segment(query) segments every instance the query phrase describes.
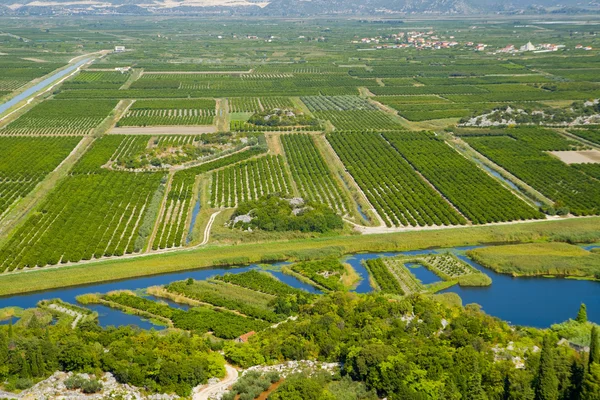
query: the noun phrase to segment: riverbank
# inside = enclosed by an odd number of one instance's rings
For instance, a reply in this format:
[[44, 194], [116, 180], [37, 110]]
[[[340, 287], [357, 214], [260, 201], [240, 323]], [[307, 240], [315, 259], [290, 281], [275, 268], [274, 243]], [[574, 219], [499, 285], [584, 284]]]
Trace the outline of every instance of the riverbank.
[[36, 269], [23, 273], [8, 275], [0, 275], [0, 296], [4, 296], [64, 287], [95, 283], [209, 267], [280, 261], [289, 261], [321, 258], [331, 255], [341, 256], [347, 254], [362, 252], [404, 251], [437, 247], [453, 247], [489, 244], [501, 244], [564, 241], [570, 238], [576, 241], [597, 235], [600, 224], [600, 217], [592, 217], [553, 221], [541, 221], [536, 223], [495, 226], [469, 227], [447, 230], [408, 232], [374, 235], [328, 237], [256, 244], [247, 244], [227, 246], [210, 246], [188, 250], [184, 249], [168, 253], [125, 259], [100, 260], [80, 265]]
[[515, 277], [536, 276], [545, 276], [595, 280], [600, 280], [600, 253], [589, 251], [578, 246], [565, 243], [531, 243], [525, 244], [510, 245], [476, 249], [469, 251], [467, 255], [483, 266], [499, 273], [509, 274]]

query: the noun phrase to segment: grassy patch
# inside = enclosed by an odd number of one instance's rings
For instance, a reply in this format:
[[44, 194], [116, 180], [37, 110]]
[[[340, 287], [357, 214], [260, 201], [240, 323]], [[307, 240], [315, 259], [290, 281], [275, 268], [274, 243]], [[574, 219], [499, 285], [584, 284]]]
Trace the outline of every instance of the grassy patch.
[[229, 265], [288, 260], [301, 260], [323, 258], [332, 254], [340, 255], [363, 252], [402, 251], [439, 247], [467, 246], [493, 243], [536, 242], [548, 241], [559, 236], [563, 238], [583, 236], [597, 232], [600, 217], [574, 219], [518, 224], [447, 229], [358, 236], [336, 236], [273, 242], [258, 244], [242, 244], [235, 246], [209, 246], [200, 248], [147, 256], [92, 262], [85, 264], [56, 268], [49, 268], [21, 273], [0, 276], [0, 295], [6, 295], [121, 279], [222, 265]]
[[541, 275], [585, 277], [600, 278], [600, 255], [588, 251], [576, 246], [564, 243], [531, 243], [524, 244], [489, 247], [472, 250], [467, 254], [481, 264], [497, 272], [511, 274], [515, 276], [537, 276]]

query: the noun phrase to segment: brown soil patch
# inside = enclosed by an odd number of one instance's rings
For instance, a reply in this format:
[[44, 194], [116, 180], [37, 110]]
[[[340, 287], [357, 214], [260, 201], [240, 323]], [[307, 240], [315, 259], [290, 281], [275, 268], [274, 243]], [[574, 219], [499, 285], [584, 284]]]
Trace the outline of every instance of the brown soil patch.
[[596, 150], [587, 150], [583, 151], [551, 151], [550, 153], [558, 158], [562, 161], [567, 164], [590, 163], [600, 163], [600, 151]]
[[283, 155], [283, 151], [280, 139], [278, 135], [271, 134], [266, 132], [265, 137], [269, 149], [273, 154], [278, 155]]

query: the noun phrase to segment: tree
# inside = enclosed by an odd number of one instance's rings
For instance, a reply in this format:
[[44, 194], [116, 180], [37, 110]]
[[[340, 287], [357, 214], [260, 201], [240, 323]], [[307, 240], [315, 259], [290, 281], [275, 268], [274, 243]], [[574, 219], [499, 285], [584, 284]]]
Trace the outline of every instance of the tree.
[[465, 399], [468, 400], [487, 400], [488, 398], [482, 386], [481, 380], [482, 380], [481, 374], [477, 373], [473, 373], [469, 378], [467, 382], [467, 391]]
[[598, 326], [594, 325], [591, 331], [590, 351], [589, 360], [589, 364], [590, 368], [593, 363], [600, 363], [600, 352], [598, 332]]
[[584, 323], [587, 322], [587, 314], [586, 305], [582, 303], [578, 312], [576, 319], [576, 321], [580, 323]]
[[558, 400], [558, 388], [559, 382], [556, 373], [554, 362], [553, 340], [549, 334], [544, 337], [540, 360], [535, 391], [535, 400]]
[[581, 400], [600, 400], [600, 364], [594, 363], [591, 367], [584, 380], [583, 385]]

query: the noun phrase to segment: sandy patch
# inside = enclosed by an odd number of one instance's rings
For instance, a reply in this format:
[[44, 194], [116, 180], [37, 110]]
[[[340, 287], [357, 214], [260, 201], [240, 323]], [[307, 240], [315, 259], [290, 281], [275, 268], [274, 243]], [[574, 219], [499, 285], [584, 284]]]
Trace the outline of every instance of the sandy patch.
[[550, 151], [551, 154], [557, 157], [562, 161], [567, 164], [592, 163], [600, 163], [600, 151], [596, 150], [587, 150], [583, 151]]
[[217, 132], [216, 127], [211, 125], [212, 126], [168, 126], [146, 127], [118, 127], [112, 128], [109, 132], [109, 134], [142, 135], [154, 135], [169, 134], [192, 135]]
[[30, 61], [38, 63], [46, 63], [47, 61], [42, 59], [34, 58], [21, 58], [24, 60]]

